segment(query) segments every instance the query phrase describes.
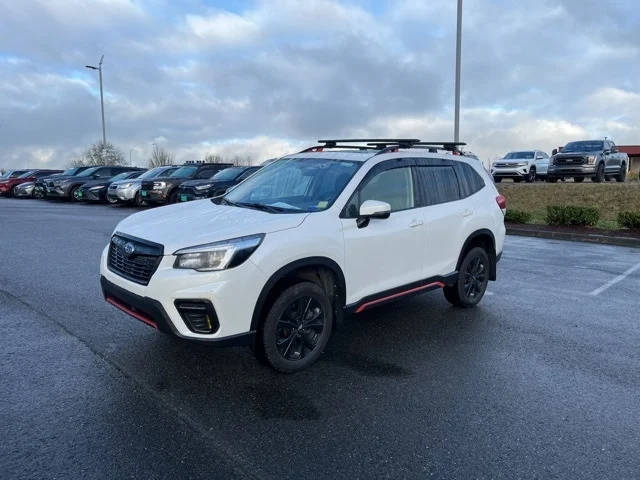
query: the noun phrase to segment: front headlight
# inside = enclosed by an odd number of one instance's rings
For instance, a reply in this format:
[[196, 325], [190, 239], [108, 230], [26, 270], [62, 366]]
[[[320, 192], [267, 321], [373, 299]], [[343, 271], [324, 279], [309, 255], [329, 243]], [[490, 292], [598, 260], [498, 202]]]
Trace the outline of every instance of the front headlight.
[[528, 163], [526, 162], [520, 162], [516, 163], [516, 166], [519, 167], [523, 167], [528, 165]]
[[194, 187], [195, 189], [200, 191], [203, 190], [209, 189], [213, 184], [206, 184], [202, 185], [198, 185]]
[[100, 190], [105, 188], [105, 186], [104, 185], [100, 185], [98, 186], [90, 187], [89, 190], [94, 191]]
[[174, 253], [177, 257], [174, 264], [174, 268], [181, 269], [191, 269], [199, 271], [212, 271], [221, 270], [237, 266], [244, 262], [258, 247], [264, 239], [265, 234], [257, 234], [218, 242], [186, 248], [179, 250]]
[[166, 187], [166, 182], [160, 181], [158, 182], [154, 182], [153, 185], [153, 189], [162, 189]]
[[592, 165], [595, 164], [596, 160], [597, 160], [597, 156], [595, 155], [589, 155], [588, 157], [587, 155], [587, 160], [588, 164]]

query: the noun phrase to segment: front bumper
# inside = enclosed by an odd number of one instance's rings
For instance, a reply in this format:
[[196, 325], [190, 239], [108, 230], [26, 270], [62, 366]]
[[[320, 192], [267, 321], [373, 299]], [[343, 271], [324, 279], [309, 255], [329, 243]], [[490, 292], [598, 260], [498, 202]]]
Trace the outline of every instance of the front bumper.
[[549, 165], [547, 175], [550, 177], [586, 177], [595, 175], [596, 171], [596, 165], [577, 165], [569, 166], [563, 165], [553, 166]]
[[136, 195], [139, 190], [139, 187], [131, 186], [133, 187], [121, 188], [109, 188], [107, 195], [108, 199], [122, 202], [126, 202], [133, 201]]
[[158, 203], [168, 203], [168, 191], [164, 190], [147, 190], [141, 189], [140, 191], [141, 195], [141, 199], [149, 202]]
[[[173, 268], [175, 256], [165, 254], [147, 286], [126, 279], [110, 270], [107, 265], [108, 245], [102, 255], [100, 271], [103, 294], [110, 303], [138, 319], [158, 329], [189, 340], [225, 345], [230, 343], [234, 344], [252, 341], [255, 332], [251, 331], [251, 322], [258, 295], [267, 280], [265, 275], [249, 260], [232, 269], [214, 272], [198, 272]], [[218, 330], [211, 334], [196, 333], [189, 328], [176, 308], [176, 301], [190, 301], [208, 301], [215, 311], [219, 325]]]
[[90, 189], [81, 189], [79, 192], [79, 199], [84, 201], [88, 201], [101, 202], [105, 200], [106, 194], [106, 188], [96, 190]]
[[31, 187], [21, 188], [16, 189], [15, 192], [15, 196], [19, 198], [32, 197], [34, 192], [34, 188], [32, 185]]
[[205, 190], [201, 192], [184, 192], [178, 191], [177, 198], [178, 202], [184, 202], [204, 199], [209, 198], [208, 192], [209, 191]]
[[50, 198], [69, 198], [69, 187], [65, 188], [61, 186], [57, 186], [51, 187], [47, 186], [45, 190], [46, 196]]
[[529, 171], [529, 167], [525, 167], [503, 168], [492, 168], [491, 173], [493, 177], [506, 178], [524, 178], [528, 175]]

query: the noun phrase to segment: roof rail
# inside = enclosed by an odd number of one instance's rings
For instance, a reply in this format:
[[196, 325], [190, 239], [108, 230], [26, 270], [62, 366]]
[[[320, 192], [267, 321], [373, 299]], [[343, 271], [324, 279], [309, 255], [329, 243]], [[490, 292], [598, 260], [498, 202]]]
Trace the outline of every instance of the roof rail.
[[[388, 145], [400, 145], [404, 148], [410, 148], [410, 146], [421, 140], [417, 139], [400, 139], [378, 138], [367, 138], [363, 139], [333, 139], [317, 140], [321, 145], [309, 147], [299, 153], [319, 151], [331, 148], [337, 148], [363, 150], [379, 150], [384, 148]], [[367, 144], [365, 145], [344, 145], [354, 143]]]

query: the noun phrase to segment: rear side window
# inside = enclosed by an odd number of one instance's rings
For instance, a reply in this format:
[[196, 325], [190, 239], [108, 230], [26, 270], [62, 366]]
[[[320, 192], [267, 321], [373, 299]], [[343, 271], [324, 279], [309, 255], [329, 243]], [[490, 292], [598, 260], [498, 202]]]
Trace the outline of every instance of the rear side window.
[[383, 201], [389, 204], [392, 212], [414, 208], [415, 204], [412, 171], [410, 167], [402, 167], [400, 168], [394, 168], [381, 171], [367, 180], [365, 184], [359, 187], [346, 206], [346, 213], [348, 217], [353, 218], [358, 216], [360, 207], [364, 201], [369, 200]]
[[413, 168], [415, 169], [417, 192], [417, 204], [420, 206], [426, 206], [433, 205], [455, 201], [461, 198], [460, 190], [457, 175], [452, 166], [418, 166]]
[[455, 169], [458, 179], [460, 187], [461, 198], [465, 198], [472, 195], [483, 188], [485, 187], [485, 183], [481, 176], [474, 170], [474, 168], [467, 164], [462, 162], [456, 162]]

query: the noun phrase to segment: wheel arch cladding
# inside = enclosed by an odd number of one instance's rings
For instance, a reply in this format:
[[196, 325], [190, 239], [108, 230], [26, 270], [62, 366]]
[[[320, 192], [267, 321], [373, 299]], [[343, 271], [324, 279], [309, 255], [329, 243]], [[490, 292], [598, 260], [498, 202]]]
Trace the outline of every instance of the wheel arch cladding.
[[268, 279], [261, 291], [253, 311], [251, 326], [252, 331], [257, 330], [263, 317], [277, 297], [280, 292], [299, 281], [308, 281], [318, 284], [326, 291], [334, 307], [334, 325], [340, 325], [342, 318], [342, 313], [346, 297], [346, 287], [344, 275], [339, 265], [334, 261], [326, 257], [309, 257], [292, 262], [280, 268]]
[[492, 232], [487, 229], [482, 229], [474, 232], [468, 237], [462, 247], [456, 267], [456, 271], [459, 271], [460, 266], [464, 257], [468, 251], [475, 247], [479, 246], [485, 249], [489, 257], [490, 263], [490, 272], [489, 279], [495, 281], [497, 277], [497, 257], [495, 247], [495, 238]]

